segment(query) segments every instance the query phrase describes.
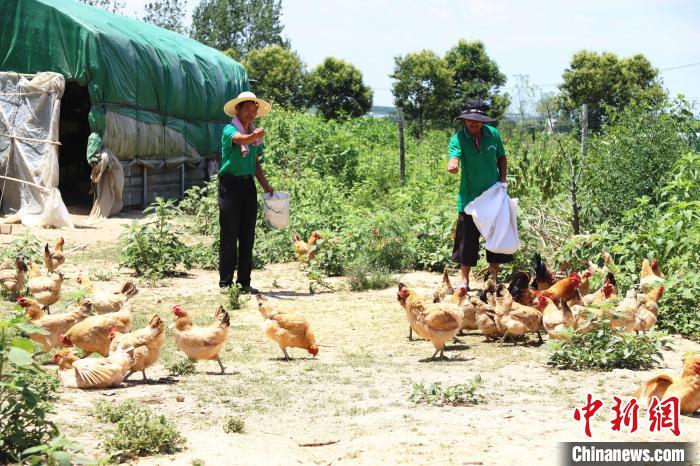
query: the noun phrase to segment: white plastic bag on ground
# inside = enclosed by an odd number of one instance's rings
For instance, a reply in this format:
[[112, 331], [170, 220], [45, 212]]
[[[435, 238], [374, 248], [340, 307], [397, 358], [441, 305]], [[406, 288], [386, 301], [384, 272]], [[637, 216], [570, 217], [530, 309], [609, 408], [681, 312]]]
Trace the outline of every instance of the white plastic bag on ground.
[[466, 214], [471, 215], [476, 226], [485, 239], [486, 249], [494, 253], [505, 254], [514, 254], [521, 245], [517, 228], [517, 220], [518, 200], [509, 198], [505, 185], [499, 182], [495, 184], [467, 205], [464, 210]]

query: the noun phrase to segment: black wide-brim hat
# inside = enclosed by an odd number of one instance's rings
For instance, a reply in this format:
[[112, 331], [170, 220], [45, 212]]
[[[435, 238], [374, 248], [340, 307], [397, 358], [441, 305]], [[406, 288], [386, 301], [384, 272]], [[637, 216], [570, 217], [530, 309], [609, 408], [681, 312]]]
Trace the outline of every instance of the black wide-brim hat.
[[487, 123], [495, 122], [497, 120], [488, 116], [483, 110], [476, 108], [464, 109], [459, 116], [454, 119], [455, 121], [459, 119], [466, 120], [470, 120], [479, 121]]

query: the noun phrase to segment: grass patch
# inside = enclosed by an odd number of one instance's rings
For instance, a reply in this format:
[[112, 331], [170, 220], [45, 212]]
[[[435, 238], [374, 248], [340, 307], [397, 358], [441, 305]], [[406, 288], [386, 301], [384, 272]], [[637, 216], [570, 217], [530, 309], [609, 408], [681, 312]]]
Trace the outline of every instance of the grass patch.
[[235, 416], [227, 416], [224, 420], [223, 428], [224, 432], [229, 433], [243, 433], [245, 429], [245, 424], [242, 418]]
[[347, 272], [348, 283], [351, 291], [359, 291], [383, 289], [395, 284], [395, 281], [388, 269], [384, 268], [378, 268], [370, 266], [366, 261], [359, 261], [349, 266]]
[[483, 397], [477, 393], [477, 389], [481, 386], [481, 378], [478, 374], [474, 379], [467, 383], [448, 386], [443, 387], [441, 383], [435, 383], [428, 385], [422, 384], [414, 384], [412, 393], [409, 400], [415, 403], [423, 403], [438, 406], [450, 405], [454, 406], [473, 405], [480, 403]]
[[171, 374], [182, 376], [192, 375], [196, 373], [196, 366], [194, 362], [186, 358], [180, 357], [176, 357], [172, 360], [164, 364], [164, 368]]
[[121, 462], [137, 457], [155, 454], [170, 454], [181, 451], [186, 439], [181, 435], [174, 424], [161, 415], [157, 415], [149, 409], [132, 400], [128, 400], [117, 404], [106, 402], [96, 402], [92, 414], [99, 419], [110, 422], [115, 424], [114, 428], [106, 430], [101, 434], [103, 441], [102, 445], [106, 452], [111, 455], [111, 460]]

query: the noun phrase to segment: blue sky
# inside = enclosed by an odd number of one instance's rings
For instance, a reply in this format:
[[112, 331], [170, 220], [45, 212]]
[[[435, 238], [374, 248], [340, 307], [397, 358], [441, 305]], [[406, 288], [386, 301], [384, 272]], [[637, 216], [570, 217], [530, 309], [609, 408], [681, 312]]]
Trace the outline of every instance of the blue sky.
[[[615, 52], [622, 57], [642, 52], [656, 67], [663, 69], [700, 62], [700, 0], [638, 1], [626, 0], [551, 1], [477, 0], [283, 0], [284, 33], [310, 69], [330, 55], [350, 61], [362, 71], [366, 83], [374, 89], [374, 105], [392, 105], [391, 80], [388, 76], [393, 70], [395, 56], [427, 48], [442, 54], [461, 38], [484, 41], [489, 54], [509, 78], [506, 87], [512, 86], [516, 74], [528, 75], [531, 83], [541, 85], [541, 92], [554, 91], [574, 52], [581, 49]], [[700, 65], [661, 72], [664, 84], [673, 94], [682, 93], [700, 108]], [[141, 1], [127, 0], [127, 11], [132, 15], [142, 11]], [[199, 0], [188, 0], [188, 24], [190, 13]]]

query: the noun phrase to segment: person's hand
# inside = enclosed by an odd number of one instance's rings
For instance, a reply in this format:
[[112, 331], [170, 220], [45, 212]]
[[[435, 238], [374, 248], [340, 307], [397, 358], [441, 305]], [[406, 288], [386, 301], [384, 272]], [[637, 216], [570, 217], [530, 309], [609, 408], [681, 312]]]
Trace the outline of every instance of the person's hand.
[[263, 188], [265, 193], [268, 194], [272, 195], [274, 191], [272, 187], [268, 184], [264, 187]]
[[449, 160], [447, 169], [449, 173], [456, 174], [459, 170], [459, 159], [455, 158], [453, 158]]
[[256, 140], [260, 140], [264, 138], [265, 134], [265, 130], [262, 128], [257, 128], [253, 131], [252, 135], [255, 141]]

